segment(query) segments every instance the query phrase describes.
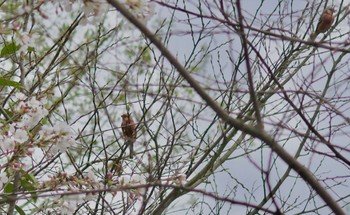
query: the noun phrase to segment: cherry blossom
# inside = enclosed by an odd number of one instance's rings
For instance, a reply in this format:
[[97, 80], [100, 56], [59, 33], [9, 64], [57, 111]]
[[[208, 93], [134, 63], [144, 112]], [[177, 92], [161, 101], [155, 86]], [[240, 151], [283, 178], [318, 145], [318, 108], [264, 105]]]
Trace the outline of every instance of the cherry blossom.
[[20, 129], [16, 129], [16, 130], [13, 136], [14, 140], [18, 142], [19, 143], [23, 143], [29, 139], [27, 138], [29, 138], [26, 130]]
[[155, 13], [155, 5], [154, 3], [147, 0], [122, 0], [121, 3], [123, 3], [128, 6], [129, 9], [132, 10], [133, 14], [143, 22], [146, 23]]
[[8, 182], [8, 178], [6, 172], [1, 172], [0, 175], [0, 189], [2, 189], [4, 185]]
[[69, 125], [63, 122], [58, 122], [53, 128], [52, 133], [56, 135], [57, 136], [55, 144], [50, 148], [50, 153], [55, 154], [59, 152], [64, 152], [71, 146], [75, 144], [75, 141], [73, 137], [73, 134], [70, 129]]
[[35, 47], [35, 43], [39, 38], [39, 36], [35, 34], [27, 33], [23, 33], [24, 32], [20, 33], [16, 33], [14, 39], [17, 45], [21, 46], [20, 47], [19, 51], [22, 52], [26, 52], [30, 47], [33, 48]]
[[10, 152], [14, 150], [15, 146], [15, 140], [13, 140], [10, 136], [6, 135], [2, 135], [4, 136], [0, 136], [0, 140], [2, 144], [0, 146], [4, 153], [5, 152]]
[[[99, 22], [104, 18], [104, 13], [105, 15], [108, 9], [108, 4], [104, 3], [106, 2], [101, 2], [89, 0], [84, 0], [82, 9], [84, 13], [85, 16], [83, 20], [82, 21], [83, 24], [92, 23], [90, 24], [95, 24]], [[92, 19], [89, 19], [89, 17], [92, 17]]]

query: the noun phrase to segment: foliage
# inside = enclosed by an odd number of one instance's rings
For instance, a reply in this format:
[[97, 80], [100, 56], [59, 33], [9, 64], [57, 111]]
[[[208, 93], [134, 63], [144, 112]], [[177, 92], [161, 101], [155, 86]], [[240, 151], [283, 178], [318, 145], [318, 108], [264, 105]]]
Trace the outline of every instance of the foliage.
[[[348, 2], [342, 1], [336, 5], [336, 19], [331, 28], [323, 34], [312, 34], [327, 1], [259, 1], [216, 1], [96, 0], [62, 1], [4, 1], [1, 6], [0, 85], [1, 93], [0, 130], [0, 209], [2, 213], [35, 214], [237, 214], [273, 213], [278, 214], [329, 213], [342, 214], [349, 210], [349, 194], [344, 188], [349, 186], [349, 119], [348, 60], [347, 38], [349, 7]], [[137, 139], [132, 144], [122, 134], [121, 115], [129, 113], [137, 124]], [[134, 145], [134, 158], [130, 160], [128, 146]]]

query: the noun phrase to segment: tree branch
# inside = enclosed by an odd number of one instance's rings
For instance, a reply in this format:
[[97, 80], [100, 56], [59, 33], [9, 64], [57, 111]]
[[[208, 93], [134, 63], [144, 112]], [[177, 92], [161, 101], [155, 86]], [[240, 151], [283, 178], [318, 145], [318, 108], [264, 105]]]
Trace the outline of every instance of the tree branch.
[[201, 97], [216, 113], [220, 118], [236, 128], [237, 129], [263, 141], [270, 146], [271, 149], [280, 157], [295, 171], [316, 191], [328, 206], [332, 209], [335, 214], [345, 214], [332, 197], [323, 187], [309, 170], [297, 161], [286, 151], [269, 135], [264, 131], [256, 129], [256, 127], [246, 125], [240, 120], [233, 118], [214, 101], [199, 84], [186, 70], [182, 65], [170, 52], [163, 44], [148, 28], [123, 6], [124, 5], [115, 0], [106, 0], [114, 7], [126, 18], [140, 30], [159, 50], [186, 80], [191, 86]]

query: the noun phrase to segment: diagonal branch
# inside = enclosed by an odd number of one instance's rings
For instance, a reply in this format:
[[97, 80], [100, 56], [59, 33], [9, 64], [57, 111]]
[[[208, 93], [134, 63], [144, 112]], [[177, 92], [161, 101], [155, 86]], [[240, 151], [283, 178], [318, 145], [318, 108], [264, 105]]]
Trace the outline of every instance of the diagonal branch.
[[159, 50], [167, 59], [187, 81], [191, 86], [201, 97], [216, 113], [220, 118], [236, 128], [237, 129], [263, 141], [270, 146], [270, 148], [294, 170], [317, 192], [327, 205], [332, 209], [335, 214], [345, 214], [329, 193], [325, 189], [318, 181], [311, 172], [280, 146], [272, 137], [262, 130], [255, 129], [257, 127], [246, 125], [240, 120], [233, 118], [212, 99], [192, 76], [187, 71], [182, 65], [170, 52], [156, 36], [140, 21], [122, 5], [123, 4], [116, 0], [106, 0], [126, 18], [140, 30]]
[[248, 40], [245, 34], [243, 24], [243, 18], [240, 1], [238, 0], [237, 2], [237, 6], [239, 21], [239, 31], [242, 42], [242, 46], [243, 46], [246, 65], [248, 77], [248, 85], [250, 94], [250, 98], [252, 101], [253, 106], [255, 111], [255, 115], [257, 122], [257, 128], [263, 130], [263, 124], [260, 112], [260, 110], [256, 94], [254, 87], [253, 77], [251, 67], [249, 60], [248, 41]]

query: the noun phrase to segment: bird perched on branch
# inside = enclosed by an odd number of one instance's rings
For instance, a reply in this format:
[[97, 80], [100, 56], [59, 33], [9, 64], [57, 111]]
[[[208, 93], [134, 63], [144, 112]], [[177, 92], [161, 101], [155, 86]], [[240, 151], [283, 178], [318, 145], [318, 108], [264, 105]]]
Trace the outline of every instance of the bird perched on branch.
[[126, 141], [129, 145], [130, 153], [130, 158], [133, 158], [133, 145], [136, 139], [137, 133], [136, 129], [136, 125], [135, 123], [129, 114], [124, 114], [120, 117], [122, 117], [122, 121], [121, 126], [123, 135]]
[[323, 33], [330, 29], [334, 21], [334, 17], [333, 13], [336, 11], [331, 6], [327, 6], [320, 17], [319, 21], [316, 28], [315, 32], [310, 35], [310, 40], [312, 40], [316, 39], [317, 35], [321, 33]]

